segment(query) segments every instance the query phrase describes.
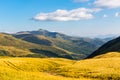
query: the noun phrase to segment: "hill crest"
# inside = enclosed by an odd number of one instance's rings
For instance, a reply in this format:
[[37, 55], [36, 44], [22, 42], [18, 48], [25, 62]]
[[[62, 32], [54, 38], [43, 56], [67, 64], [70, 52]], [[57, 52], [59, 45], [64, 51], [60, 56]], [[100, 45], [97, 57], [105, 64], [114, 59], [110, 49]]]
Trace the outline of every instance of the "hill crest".
[[111, 52], [120, 52], [120, 37], [119, 37], [115, 39], [114, 39], [110, 41], [109, 41], [102, 46], [97, 50], [92, 53], [92, 54], [87, 57], [88, 58], [96, 57], [97, 56], [105, 54]]

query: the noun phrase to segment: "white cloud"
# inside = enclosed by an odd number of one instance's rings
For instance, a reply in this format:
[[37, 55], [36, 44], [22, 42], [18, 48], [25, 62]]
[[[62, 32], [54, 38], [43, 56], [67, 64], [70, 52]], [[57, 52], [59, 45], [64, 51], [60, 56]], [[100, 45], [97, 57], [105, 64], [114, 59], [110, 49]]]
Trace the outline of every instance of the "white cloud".
[[97, 0], [93, 3], [98, 7], [102, 7], [109, 8], [116, 8], [120, 7], [120, 0]]
[[108, 15], [104, 14], [103, 17], [104, 18], [108, 17]]
[[115, 14], [115, 17], [119, 17], [120, 15], [119, 11], [118, 13], [117, 11]]
[[54, 12], [48, 13], [41, 13], [35, 16], [34, 18], [35, 20], [44, 21], [74, 21], [86, 19], [92, 19], [94, 17], [93, 14], [93, 13], [98, 12], [102, 9], [97, 8], [91, 9], [81, 8], [77, 8], [79, 9], [74, 9], [69, 11], [67, 10], [63, 10], [59, 9]]
[[88, 2], [90, 0], [72, 0], [75, 2]]

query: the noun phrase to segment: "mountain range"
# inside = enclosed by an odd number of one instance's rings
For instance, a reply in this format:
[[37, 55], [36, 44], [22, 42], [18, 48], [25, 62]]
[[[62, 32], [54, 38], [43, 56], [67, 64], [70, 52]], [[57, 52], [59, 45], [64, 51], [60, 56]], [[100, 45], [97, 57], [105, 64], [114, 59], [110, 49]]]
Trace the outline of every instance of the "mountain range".
[[19, 32], [15, 34], [13, 34], [14, 37], [30, 42], [41, 45], [50, 46], [55, 46], [61, 48], [70, 52], [74, 54], [81, 54], [83, 58], [84, 57], [85, 57], [92, 53], [94, 51], [106, 42], [105, 40], [97, 38], [91, 39], [93, 38], [78, 37], [69, 36], [61, 33], [55, 32], [50, 32], [46, 30], [40, 29], [36, 31], [25, 31]]
[[[6, 56], [19, 56], [36, 57], [59, 57], [71, 59], [82, 59], [86, 57], [92, 53], [92, 52], [96, 50], [102, 45], [106, 42], [105, 40], [97, 38], [91, 39], [93, 38], [77, 37], [69, 36], [61, 33], [55, 32], [51, 32], [46, 30], [40, 29], [39, 30], [33, 31], [23, 31], [12, 34], [2, 33], [0, 35], [1, 40], [0, 41], [0, 45], [1, 49], [0, 50], [0, 54]], [[17, 49], [16, 50], [16, 51], [13, 50]], [[21, 52], [22, 50], [22, 54]], [[13, 53], [14, 51], [14, 55]]]

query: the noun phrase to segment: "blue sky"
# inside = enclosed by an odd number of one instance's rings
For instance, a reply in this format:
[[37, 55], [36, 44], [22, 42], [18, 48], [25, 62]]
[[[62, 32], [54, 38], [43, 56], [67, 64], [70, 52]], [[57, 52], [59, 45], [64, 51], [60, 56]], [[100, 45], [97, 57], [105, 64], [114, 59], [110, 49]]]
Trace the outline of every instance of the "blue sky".
[[50, 31], [54, 31], [64, 33], [69, 35], [80, 36], [92, 36], [99, 35], [116, 34], [120, 34], [120, 0], [109, 0], [109, 3], [108, 0], [0, 0], [0, 32], [9, 32], [11, 33], [20, 31], [24, 31], [29, 30], [29, 31], [33, 30], [37, 30], [41, 28], [44, 29], [46, 29]]

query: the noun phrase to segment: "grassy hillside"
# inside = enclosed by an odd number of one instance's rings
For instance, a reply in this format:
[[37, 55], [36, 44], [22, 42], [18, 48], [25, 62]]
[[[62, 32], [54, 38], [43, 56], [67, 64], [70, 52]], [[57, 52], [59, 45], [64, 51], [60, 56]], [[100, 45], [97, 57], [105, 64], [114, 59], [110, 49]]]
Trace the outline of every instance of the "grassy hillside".
[[120, 52], [120, 37], [117, 38], [112, 40], [106, 43], [97, 50], [92, 53], [92, 54], [87, 57], [90, 58], [100, 55], [111, 52]]
[[0, 33], [0, 45], [3, 46], [11, 46], [23, 49], [29, 49], [35, 47], [35, 48], [39, 46], [36, 45], [25, 41], [23, 41], [19, 39], [17, 39], [10, 35], [6, 34], [4, 34]]
[[[6, 55], [9, 54], [14, 55], [14, 56], [18, 56], [19, 53], [20, 53], [19, 57], [20, 56], [22, 56], [23, 52], [22, 53], [20, 52], [24, 50], [25, 54], [24, 54], [25, 56], [27, 51], [28, 51], [27, 55], [28, 53], [29, 55], [26, 56], [31, 57], [59, 57], [73, 59], [72, 55], [70, 54], [71, 52], [63, 50], [64, 49], [58, 48], [57, 48], [53, 46], [40, 45], [24, 41], [20, 39], [18, 39], [10, 35], [6, 34], [4, 34], [0, 33], [0, 46], [3, 46], [4, 47], [1, 52], [1, 55], [6, 54]], [[9, 46], [10, 48], [8, 49], [11, 49], [12, 51], [12, 53], [13, 51], [11, 48], [12, 47], [14, 47], [16, 49], [18, 50], [16, 52], [14, 51], [15, 53], [17, 54], [15, 55], [14, 52], [13, 54], [10, 52], [9, 51], [11, 50], [8, 50], [7, 50]], [[29, 54], [30, 53], [35, 53], [33, 54]], [[4, 50], [3, 50], [3, 49], [6, 49]], [[75, 57], [74, 58], [75, 60]]]
[[120, 52], [107, 52], [109, 53], [99, 55], [93, 58], [109, 58], [120, 57]]
[[46, 80], [119, 80], [120, 76], [120, 58], [106, 58], [94, 59], [90, 59], [78, 61], [64, 59], [48, 58], [41, 59], [39, 58], [0, 58], [0, 79], [3, 80], [41, 80], [39, 79]]
[[29, 31], [19, 32], [15, 34], [13, 34], [15, 37], [26, 41], [41, 45], [52, 46], [56, 46], [62, 49], [66, 50], [75, 54], [75, 55], [78, 54], [76, 55], [80, 54], [79, 57], [80, 55], [80, 59], [85, 57], [92, 53], [94, 51], [103, 44], [105, 43], [105, 41], [100, 39], [83, 38], [81, 36], [81, 38], [79, 37], [74, 37], [63, 34], [56, 32], [48, 32], [50, 31], [39, 29], [41, 30], [35, 31]]
[[0, 56], [17, 56], [15, 57], [20, 56], [26, 56], [30, 54], [33, 55], [31, 54], [35, 54], [31, 52], [26, 50], [19, 49], [14, 47], [8, 46], [0, 46]]

